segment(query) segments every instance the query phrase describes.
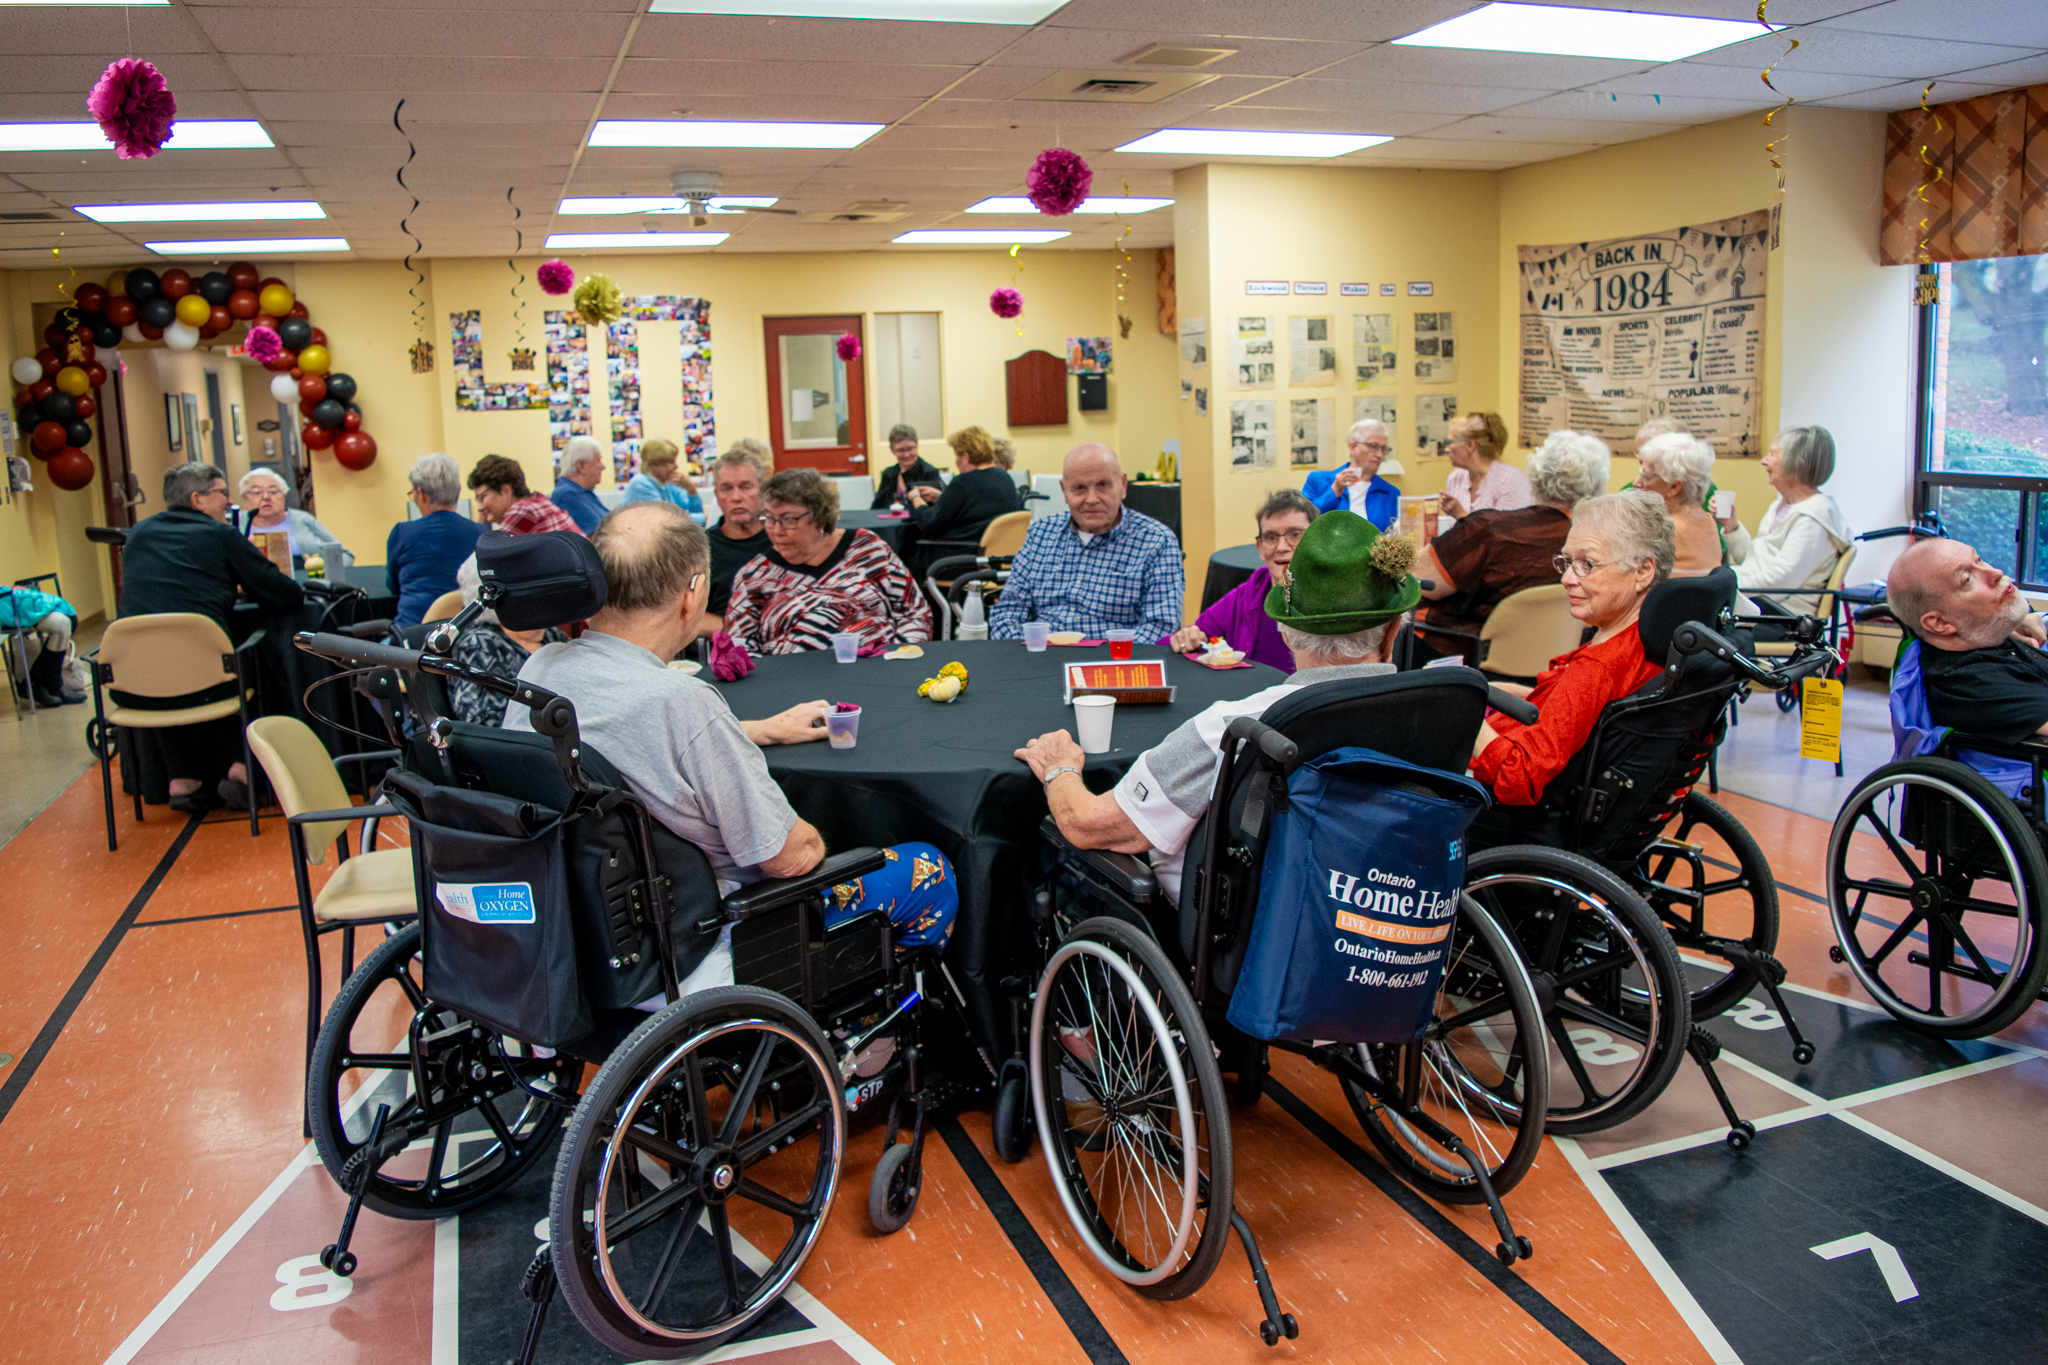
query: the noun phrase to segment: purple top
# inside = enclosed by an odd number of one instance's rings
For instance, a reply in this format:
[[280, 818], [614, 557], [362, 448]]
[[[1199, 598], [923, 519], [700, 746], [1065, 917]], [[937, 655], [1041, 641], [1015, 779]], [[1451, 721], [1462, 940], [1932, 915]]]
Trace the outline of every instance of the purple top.
[[1220, 636], [1233, 648], [1244, 652], [1250, 661], [1269, 665], [1290, 674], [1295, 670], [1294, 660], [1275, 623], [1264, 613], [1263, 604], [1271, 585], [1269, 570], [1262, 564], [1248, 580], [1218, 600], [1202, 613], [1195, 624], [1208, 636]]

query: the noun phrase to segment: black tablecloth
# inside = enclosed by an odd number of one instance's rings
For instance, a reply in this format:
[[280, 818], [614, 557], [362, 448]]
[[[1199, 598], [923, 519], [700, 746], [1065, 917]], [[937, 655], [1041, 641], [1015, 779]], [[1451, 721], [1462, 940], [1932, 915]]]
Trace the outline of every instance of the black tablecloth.
[[[387, 571], [385, 565], [350, 565], [340, 576], [330, 572], [326, 581], [332, 583], [343, 583], [364, 593], [367, 599], [359, 620], [391, 616], [396, 611], [396, 596], [388, 586]], [[295, 579], [303, 585], [311, 581], [302, 570], [295, 573]]]
[[[1064, 664], [1107, 659], [1105, 649], [1052, 648], [1033, 656], [1017, 642], [970, 641], [927, 644], [922, 659], [899, 661], [871, 658], [840, 666], [828, 650], [765, 658], [746, 679], [721, 686], [735, 714], [752, 720], [816, 698], [862, 705], [858, 747], [833, 751], [826, 742], [767, 748], [768, 767], [800, 815], [816, 825], [831, 849], [924, 840], [940, 848], [956, 866], [962, 908], [947, 955], [984, 1035], [1008, 1045], [1007, 1021], [999, 1028], [991, 985], [1025, 964], [1015, 954], [1023, 933], [1023, 875], [1047, 807], [1041, 786], [1012, 751], [1043, 732], [1073, 728], [1071, 708], [1061, 701]], [[1239, 698], [1285, 679], [1268, 666], [1218, 672], [1172, 657], [1166, 677], [1179, 691], [1172, 705], [1117, 708], [1111, 753], [1088, 756], [1083, 779], [1095, 791], [1107, 790], [1140, 754], [1214, 701]], [[970, 686], [954, 703], [939, 705], [916, 695], [917, 683], [956, 658], [970, 670]], [[1170, 657], [1163, 650], [1139, 645], [1135, 659]]]
[[901, 558], [916, 542], [917, 527], [910, 518], [884, 518], [879, 512], [866, 509], [842, 509], [837, 516], [837, 524], [841, 527], [869, 530], [882, 539]]
[[1125, 498], [1126, 505], [1165, 524], [1179, 541], [1182, 533], [1181, 515], [1182, 491], [1180, 483], [1164, 483], [1134, 480], [1128, 485]]
[[1248, 543], [1217, 550], [1210, 558], [1204, 585], [1201, 608], [1205, 611], [1221, 598], [1252, 577], [1262, 564], [1255, 544]]

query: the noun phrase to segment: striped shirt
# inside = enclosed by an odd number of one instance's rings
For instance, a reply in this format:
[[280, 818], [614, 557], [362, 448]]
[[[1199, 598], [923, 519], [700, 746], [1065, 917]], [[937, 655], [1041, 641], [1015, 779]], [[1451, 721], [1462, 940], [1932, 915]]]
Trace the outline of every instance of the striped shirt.
[[1084, 540], [1069, 517], [1045, 517], [1032, 524], [989, 622], [991, 639], [1021, 639], [1026, 621], [1044, 621], [1057, 631], [1077, 630], [1095, 637], [1107, 629], [1134, 628], [1140, 640], [1154, 640], [1178, 630], [1185, 593], [1185, 572], [1180, 544], [1165, 524], [1125, 506], [1115, 527]]

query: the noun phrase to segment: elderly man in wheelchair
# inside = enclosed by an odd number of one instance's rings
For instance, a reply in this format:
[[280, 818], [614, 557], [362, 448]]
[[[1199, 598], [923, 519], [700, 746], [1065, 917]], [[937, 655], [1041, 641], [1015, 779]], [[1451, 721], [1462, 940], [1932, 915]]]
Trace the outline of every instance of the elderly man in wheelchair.
[[478, 547], [483, 597], [514, 630], [588, 618], [582, 638], [540, 650], [513, 681], [466, 668], [448, 656], [462, 617], [416, 652], [334, 635], [301, 635], [299, 646], [351, 668], [467, 680], [510, 699], [504, 730], [465, 725], [422, 706], [431, 689], [407, 688], [417, 725], [408, 761], [385, 777], [382, 812], [407, 817], [420, 915], [392, 931], [343, 985], [320, 1031], [308, 1080], [308, 1120], [325, 1164], [351, 1196], [341, 1236], [322, 1261], [345, 1275], [355, 1268], [347, 1245], [361, 1205], [400, 1218], [444, 1218], [499, 1194], [534, 1163], [562, 1127], [546, 1241], [521, 1286], [534, 1301], [526, 1360], [557, 1287], [592, 1337], [632, 1359], [700, 1356], [743, 1332], [781, 1298], [821, 1234], [836, 1192], [850, 1110], [889, 1097], [888, 1139], [869, 1191], [870, 1218], [886, 1233], [905, 1225], [917, 1202], [923, 1135], [941, 1083], [923, 1057], [921, 1016], [932, 1007], [958, 1011], [938, 960], [959, 903], [950, 866], [929, 844], [828, 853], [769, 779], [762, 756], [713, 688], [666, 664], [692, 639], [708, 590], [705, 532], [663, 503], [616, 512], [594, 536], [487, 537]]

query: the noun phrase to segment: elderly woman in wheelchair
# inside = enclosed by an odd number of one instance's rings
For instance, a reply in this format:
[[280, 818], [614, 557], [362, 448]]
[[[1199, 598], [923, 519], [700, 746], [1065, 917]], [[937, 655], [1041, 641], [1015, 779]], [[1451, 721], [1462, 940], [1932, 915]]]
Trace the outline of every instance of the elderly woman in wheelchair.
[[355, 1268], [347, 1243], [361, 1205], [401, 1218], [442, 1218], [493, 1197], [526, 1172], [563, 1128], [544, 1245], [521, 1286], [535, 1302], [524, 1360], [557, 1287], [594, 1338], [630, 1358], [684, 1359], [718, 1348], [768, 1312], [797, 1274], [822, 1231], [836, 1192], [849, 1111], [888, 1098], [888, 1139], [869, 1191], [870, 1217], [886, 1233], [905, 1225], [917, 1202], [927, 1118], [943, 1083], [924, 1057], [922, 1016], [944, 1008], [951, 1035], [972, 1037], [938, 960], [958, 903], [950, 864], [929, 844], [827, 853], [769, 780], [760, 754], [715, 690], [665, 663], [688, 642], [703, 608], [709, 567], [704, 532], [664, 503], [617, 512], [590, 542], [569, 533], [479, 542], [484, 597], [514, 630], [588, 617], [582, 639], [541, 649], [512, 681], [471, 670], [447, 657], [462, 618], [419, 653], [332, 635], [301, 635], [300, 646], [351, 668], [465, 679], [510, 699], [505, 729], [471, 726], [426, 713], [413, 687], [417, 740], [406, 764], [385, 778], [386, 810], [407, 817], [421, 912], [372, 951], [339, 992], [318, 1037], [308, 1081], [308, 1120], [325, 1164], [351, 1196], [342, 1235], [322, 1260], [344, 1275]]

